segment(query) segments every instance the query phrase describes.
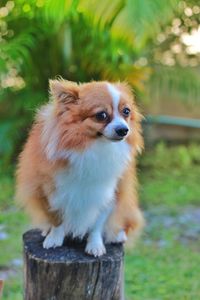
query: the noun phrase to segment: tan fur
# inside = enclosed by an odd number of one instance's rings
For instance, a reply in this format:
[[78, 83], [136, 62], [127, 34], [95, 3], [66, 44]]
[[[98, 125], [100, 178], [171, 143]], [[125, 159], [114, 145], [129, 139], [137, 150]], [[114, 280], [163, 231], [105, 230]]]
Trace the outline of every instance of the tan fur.
[[[19, 158], [17, 174], [17, 187], [16, 196], [19, 203], [24, 206], [32, 218], [35, 225], [46, 226], [49, 224], [56, 226], [62, 221], [59, 212], [51, 211], [48, 200], [55, 187], [53, 178], [56, 171], [67, 166], [67, 160], [61, 159], [49, 160], [45, 152], [50, 135], [54, 132], [55, 136], [58, 140], [57, 150], [61, 151], [67, 149], [82, 151], [98, 138], [96, 133], [103, 129], [106, 124], [95, 122], [94, 117], [95, 113], [105, 108], [112, 116], [112, 101], [111, 96], [106, 88], [106, 82], [93, 82], [79, 85], [68, 81], [50, 81], [51, 97], [53, 98], [51, 106], [52, 110], [47, 116], [44, 108], [42, 108], [37, 115], [36, 119], [26, 144]], [[143, 148], [143, 140], [141, 134], [141, 117], [135, 104], [131, 90], [128, 85], [121, 83], [116, 83], [115, 86], [121, 93], [120, 105], [128, 104], [131, 109], [131, 115], [128, 120], [129, 126], [134, 129], [131, 134], [127, 139], [128, 143], [132, 146], [132, 162], [125, 172], [118, 184], [117, 193], [117, 203], [114, 211], [109, 220], [109, 226], [110, 230], [116, 232], [123, 228], [128, 234], [132, 229], [134, 232], [143, 226], [143, 219], [139, 207], [137, 197], [137, 186], [135, 160], [138, 151]]]
[[41, 124], [35, 124], [32, 129], [28, 140], [19, 158], [19, 163], [17, 173], [17, 181], [16, 198], [19, 204], [23, 206], [32, 218], [32, 222], [36, 225], [49, 223], [56, 226], [60, 223], [57, 212], [51, 212], [48, 202], [48, 198], [54, 189], [53, 179], [53, 175], [57, 168], [64, 166], [67, 162], [62, 162], [50, 163], [47, 159], [40, 144], [40, 140]]

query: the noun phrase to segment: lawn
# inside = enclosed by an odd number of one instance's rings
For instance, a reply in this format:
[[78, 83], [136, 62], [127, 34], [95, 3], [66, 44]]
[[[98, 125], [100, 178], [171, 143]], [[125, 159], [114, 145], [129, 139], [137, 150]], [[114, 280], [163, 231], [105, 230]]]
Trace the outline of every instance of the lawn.
[[[126, 294], [128, 300], [192, 300], [200, 299], [199, 271], [200, 259], [200, 242], [199, 238], [200, 228], [199, 182], [200, 174], [200, 146], [196, 145], [168, 147], [161, 143], [141, 157], [138, 168], [140, 183], [140, 191], [141, 205], [144, 211], [146, 220], [146, 227], [142, 236], [133, 250], [128, 250], [125, 259], [125, 270]], [[4, 276], [5, 282], [3, 300], [22, 300], [22, 272], [21, 233], [28, 228], [28, 221], [26, 216], [13, 205], [13, 178], [10, 172], [0, 175], [0, 278]]]

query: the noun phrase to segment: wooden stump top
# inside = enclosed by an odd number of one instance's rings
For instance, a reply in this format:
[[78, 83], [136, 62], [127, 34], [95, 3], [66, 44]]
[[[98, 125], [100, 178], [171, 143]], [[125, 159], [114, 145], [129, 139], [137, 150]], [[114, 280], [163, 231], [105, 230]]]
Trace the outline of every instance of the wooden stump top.
[[112, 244], [106, 245], [106, 249], [107, 253], [100, 257], [96, 257], [86, 254], [85, 251], [86, 241], [79, 241], [78, 239], [74, 240], [66, 238], [65, 239], [63, 246], [55, 248], [44, 249], [42, 245], [44, 239], [41, 235], [40, 231], [36, 229], [25, 232], [23, 236], [24, 246], [25, 250], [33, 257], [40, 259], [49, 263], [91, 263], [97, 261], [104, 261], [104, 260], [108, 261], [117, 260], [121, 261], [124, 255], [123, 248], [123, 244]]

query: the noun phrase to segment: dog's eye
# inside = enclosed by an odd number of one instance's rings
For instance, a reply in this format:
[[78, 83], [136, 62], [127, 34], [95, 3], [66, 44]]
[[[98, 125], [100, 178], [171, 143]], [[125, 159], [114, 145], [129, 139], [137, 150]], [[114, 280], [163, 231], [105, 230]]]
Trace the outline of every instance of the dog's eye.
[[107, 112], [103, 111], [99, 112], [95, 115], [95, 116], [98, 122], [99, 121], [105, 121], [108, 117], [108, 116]]
[[126, 107], [125, 107], [122, 112], [125, 117], [128, 117], [130, 113], [130, 109]]

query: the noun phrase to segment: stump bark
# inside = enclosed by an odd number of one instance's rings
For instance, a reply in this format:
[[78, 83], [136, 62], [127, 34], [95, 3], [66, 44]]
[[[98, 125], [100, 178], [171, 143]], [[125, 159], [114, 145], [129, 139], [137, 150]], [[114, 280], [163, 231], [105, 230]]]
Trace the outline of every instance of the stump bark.
[[85, 242], [83, 242], [66, 239], [63, 246], [53, 249], [43, 249], [42, 244], [44, 239], [41, 235], [39, 230], [30, 230], [23, 235], [24, 247], [24, 272], [25, 286], [24, 299], [27, 300], [124, 300], [123, 289], [123, 246], [119, 244], [106, 245], [107, 253], [99, 258], [87, 255], [84, 251], [85, 247]]

